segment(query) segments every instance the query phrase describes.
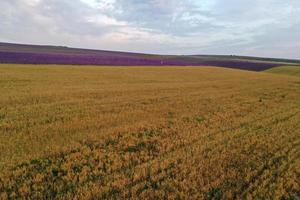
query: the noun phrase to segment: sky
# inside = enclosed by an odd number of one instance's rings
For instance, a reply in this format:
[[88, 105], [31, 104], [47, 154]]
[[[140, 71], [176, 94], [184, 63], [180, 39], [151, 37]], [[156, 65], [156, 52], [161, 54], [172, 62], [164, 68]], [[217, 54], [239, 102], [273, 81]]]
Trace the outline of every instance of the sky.
[[267, 57], [292, 58], [300, 59], [300, 0], [0, 0], [0, 42], [52, 45], [111, 50], [164, 54], [208, 54], [245, 55]]

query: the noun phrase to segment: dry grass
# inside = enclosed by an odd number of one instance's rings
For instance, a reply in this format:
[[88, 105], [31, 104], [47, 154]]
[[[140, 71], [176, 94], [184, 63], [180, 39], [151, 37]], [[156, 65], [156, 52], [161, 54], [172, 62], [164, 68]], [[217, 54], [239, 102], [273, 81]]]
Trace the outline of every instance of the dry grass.
[[142, 199], [293, 199], [300, 195], [300, 135], [300, 78], [211, 67], [111, 67], [65, 66], [0, 65], [0, 170], [0, 199]]

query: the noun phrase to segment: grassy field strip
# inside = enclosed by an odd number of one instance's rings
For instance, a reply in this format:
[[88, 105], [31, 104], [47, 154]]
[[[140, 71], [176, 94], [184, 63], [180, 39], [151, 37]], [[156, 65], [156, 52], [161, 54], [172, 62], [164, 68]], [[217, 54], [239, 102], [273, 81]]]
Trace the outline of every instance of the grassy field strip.
[[299, 65], [297, 66], [283, 66], [275, 67], [264, 71], [266, 72], [276, 74], [286, 75], [295, 76], [300, 76], [300, 67]]

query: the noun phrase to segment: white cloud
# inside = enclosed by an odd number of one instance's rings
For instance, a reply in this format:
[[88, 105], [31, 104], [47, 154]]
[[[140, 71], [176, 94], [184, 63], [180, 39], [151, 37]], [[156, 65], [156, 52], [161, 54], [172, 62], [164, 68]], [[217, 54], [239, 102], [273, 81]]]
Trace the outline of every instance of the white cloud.
[[86, 4], [92, 8], [104, 10], [110, 10], [114, 9], [115, 0], [79, 0], [82, 2]]
[[99, 4], [97, 0], [79, 0], [82, 2], [92, 7], [97, 7]]
[[42, 0], [23, 0], [24, 2], [31, 6], [35, 6], [39, 4], [41, 1]]
[[99, 15], [94, 15], [86, 17], [86, 21], [92, 23], [102, 26], [123, 26], [127, 25], [127, 22], [123, 21], [119, 21], [114, 18], [110, 17], [107, 16], [102, 14], [97, 14]]

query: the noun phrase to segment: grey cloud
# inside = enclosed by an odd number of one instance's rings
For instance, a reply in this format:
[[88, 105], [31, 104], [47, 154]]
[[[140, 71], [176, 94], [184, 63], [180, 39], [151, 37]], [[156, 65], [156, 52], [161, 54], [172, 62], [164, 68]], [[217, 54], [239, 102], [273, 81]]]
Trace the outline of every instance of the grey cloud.
[[239, 54], [260, 55], [274, 57], [287, 57], [300, 58], [298, 54], [300, 50], [299, 38], [300, 26], [300, 1], [292, 0], [242, 0], [148, 0], [99, 0], [97, 4], [95, 0], [0, 0], [0, 6], [2, 10], [0, 14], [0, 41], [42, 44], [50, 44], [115, 50], [138, 51], [153, 53], [199, 54], [203, 53], [220, 54]]
[[[205, 18], [209, 18], [207, 11], [202, 11], [200, 7], [194, 3], [194, 1], [186, 0], [188, 1], [172, 0], [167, 1], [165, 0], [160, 1], [158, 0], [143, 1], [137, 0], [116, 0], [115, 5], [117, 12], [115, 13], [110, 13], [111, 16], [116, 18], [120, 20], [125, 20], [135, 26], [145, 28], [151, 29], [172, 35], [177, 36], [186, 36], [200, 31], [205, 32], [213, 31], [220, 27], [220, 25], [214, 24], [209, 21], [205, 20]], [[199, 18], [202, 15], [204, 19]], [[189, 18], [185, 18], [188, 14]]]

